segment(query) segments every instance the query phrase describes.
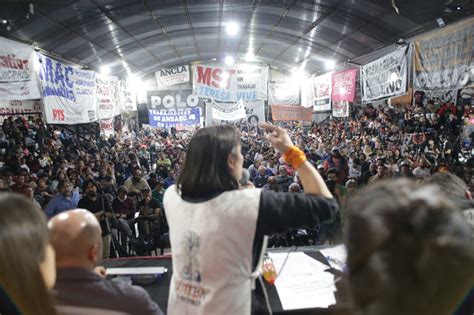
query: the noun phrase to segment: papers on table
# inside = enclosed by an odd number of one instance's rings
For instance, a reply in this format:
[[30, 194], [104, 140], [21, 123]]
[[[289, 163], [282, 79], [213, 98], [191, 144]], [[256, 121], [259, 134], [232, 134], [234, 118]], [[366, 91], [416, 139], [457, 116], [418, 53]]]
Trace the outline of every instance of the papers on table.
[[344, 272], [346, 270], [346, 266], [347, 252], [345, 245], [339, 245], [337, 246], [320, 250], [321, 253], [326, 259], [332, 268], [339, 270]]
[[302, 252], [291, 252], [283, 267], [283, 264], [288, 253], [271, 253], [270, 251], [269, 255], [273, 260], [277, 274], [279, 273], [275, 283], [276, 287], [283, 309], [287, 310], [307, 308], [325, 308], [336, 303], [334, 293], [336, 290], [334, 283], [334, 276], [326, 271], [327, 266], [310, 257]]
[[108, 276], [109, 275], [148, 275], [163, 274], [167, 272], [167, 269], [164, 267], [131, 267], [127, 268], [107, 268], [106, 272]]

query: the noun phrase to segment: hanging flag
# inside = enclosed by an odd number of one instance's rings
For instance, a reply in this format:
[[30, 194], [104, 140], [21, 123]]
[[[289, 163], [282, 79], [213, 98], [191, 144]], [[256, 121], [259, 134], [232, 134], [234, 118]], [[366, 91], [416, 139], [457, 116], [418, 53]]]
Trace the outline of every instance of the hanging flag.
[[354, 102], [356, 83], [356, 79], [357, 69], [352, 69], [350, 70], [341, 71], [333, 73], [332, 78], [332, 101], [334, 102], [343, 101]]
[[37, 76], [34, 70], [34, 63], [35, 53], [33, 47], [0, 37], [0, 100], [24, 100], [39, 99], [41, 96], [37, 79]]
[[246, 117], [245, 106], [242, 99], [241, 99], [235, 103], [220, 103], [212, 102], [212, 119], [222, 120], [227, 121], [232, 121], [242, 119]]

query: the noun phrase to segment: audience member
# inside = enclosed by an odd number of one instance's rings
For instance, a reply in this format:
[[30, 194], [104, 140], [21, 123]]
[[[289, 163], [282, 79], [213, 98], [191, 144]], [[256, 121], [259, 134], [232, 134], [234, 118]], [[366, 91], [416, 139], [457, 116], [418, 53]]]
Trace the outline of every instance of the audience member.
[[351, 200], [347, 209], [346, 240], [348, 255], [348, 277], [350, 288], [358, 314], [372, 315], [411, 314], [452, 314], [474, 283], [474, 244], [470, 229], [455, 206], [445, 194], [436, 186], [422, 185], [403, 179], [390, 182], [386, 181], [371, 185], [357, 193]]
[[87, 314], [94, 314], [94, 310], [111, 310], [129, 314], [163, 314], [157, 304], [153, 302], [148, 294], [143, 288], [129, 285], [124, 282], [115, 282], [104, 279], [104, 275], [95, 272], [97, 264], [101, 261], [103, 252], [102, 235], [100, 224], [95, 215], [86, 210], [78, 209], [68, 211], [52, 218], [48, 224], [51, 235], [51, 241], [56, 253], [57, 279], [53, 293], [58, 306], [77, 306], [84, 307]]
[[72, 209], [77, 208], [80, 198], [80, 194], [77, 192], [72, 190], [71, 184], [65, 180], [60, 180], [58, 184], [58, 188], [59, 192], [54, 196], [46, 207], [45, 212], [48, 218], [50, 218], [59, 213]]

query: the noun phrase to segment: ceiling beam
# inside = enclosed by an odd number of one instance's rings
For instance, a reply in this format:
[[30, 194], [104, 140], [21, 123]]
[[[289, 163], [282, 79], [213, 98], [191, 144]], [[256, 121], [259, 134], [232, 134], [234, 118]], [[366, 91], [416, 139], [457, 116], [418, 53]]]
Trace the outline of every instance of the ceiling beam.
[[166, 37], [170, 49], [174, 50], [178, 57], [179, 58], [181, 59], [181, 53], [174, 44], [171, 39], [166, 29], [155, 14], [148, 0], [144, 0], [144, 4], [146, 8], [147, 8], [155, 23], [162, 32]]
[[[36, 12], [40, 14], [46, 19], [50, 21], [52, 23], [68, 31], [76, 36], [78, 36], [82, 38], [91, 44], [105, 51], [109, 54], [113, 56], [121, 62], [125, 59], [114, 51], [106, 48], [106, 47], [93, 40], [86, 35], [81, 32], [74, 29], [66, 26], [61, 22], [58, 21], [47, 14], [40, 8], [36, 7]], [[132, 62], [128, 61], [125, 61], [138, 72], [140, 71], [140, 67], [139, 67]]]
[[244, 34], [247, 34], [246, 30], [249, 30], [251, 26], [251, 23], [254, 17], [254, 15], [259, 5], [259, 0], [253, 0], [253, 2], [250, 14], [245, 26], [245, 27], [241, 33], [242, 34], [240, 38], [239, 43], [235, 52], [237, 54], [239, 53], [243, 38], [244, 38]]
[[199, 60], [201, 60], [201, 56], [199, 48], [198, 43], [195, 32], [192, 22], [188, 6], [187, 1], [188, 0], [183, 0], [183, 6], [185, 10], [187, 19], [188, 20], [188, 24], [192, 32], [193, 41], [196, 51]]
[[286, 8], [282, 15], [280, 17], [276, 24], [275, 24], [267, 35], [262, 43], [259, 47], [255, 52], [255, 56], [257, 56], [260, 52], [260, 51], [266, 43], [266, 42], [271, 36], [274, 31], [279, 25], [286, 16], [290, 10], [296, 3], [299, 0], [294, 0], [290, 2], [290, 3]]
[[151, 56], [153, 57], [155, 61], [159, 64], [160, 64], [164, 63], [154, 54], [138, 39], [124, 27], [121, 24], [113, 15], [111, 11], [103, 6], [98, 4], [96, 0], [89, 0], [101, 13], [107, 17], [110, 21], [124, 32], [136, 43], [145, 51]]

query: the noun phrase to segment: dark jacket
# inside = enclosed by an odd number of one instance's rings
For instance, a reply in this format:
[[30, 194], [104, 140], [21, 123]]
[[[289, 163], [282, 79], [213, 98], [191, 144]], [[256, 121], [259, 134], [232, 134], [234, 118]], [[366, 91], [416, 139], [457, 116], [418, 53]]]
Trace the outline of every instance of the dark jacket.
[[123, 282], [118, 282], [106, 280], [94, 273], [81, 268], [57, 268], [57, 280], [53, 292], [54, 298], [58, 305], [79, 306], [90, 308], [106, 309], [130, 314], [151, 315], [164, 314], [157, 304], [153, 302], [147, 292], [142, 287], [133, 286]]

